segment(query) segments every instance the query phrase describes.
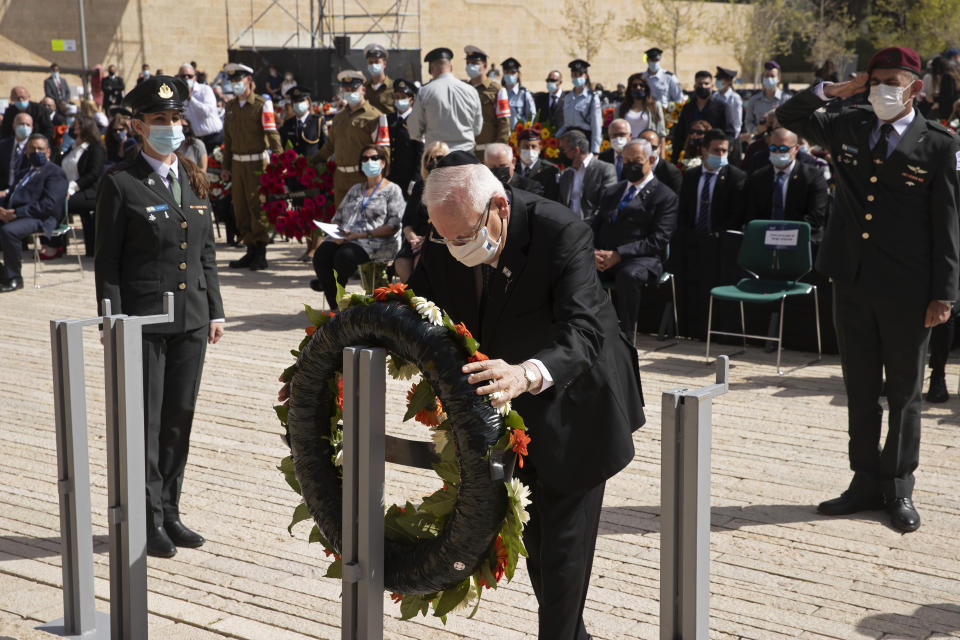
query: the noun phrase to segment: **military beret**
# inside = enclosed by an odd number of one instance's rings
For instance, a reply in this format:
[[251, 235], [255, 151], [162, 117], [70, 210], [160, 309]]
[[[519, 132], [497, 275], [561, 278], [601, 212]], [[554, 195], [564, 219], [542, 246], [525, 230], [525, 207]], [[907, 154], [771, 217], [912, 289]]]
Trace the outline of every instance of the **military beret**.
[[578, 72], [583, 73], [590, 67], [590, 63], [584, 60], [580, 59], [576, 59], [568, 63], [568, 67], [574, 72]]
[[360, 71], [352, 70], [344, 70], [337, 74], [337, 79], [340, 84], [351, 85], [361, 85], [366, 79]]
[[780, 70], [781, 68], [779, 64], [776, 61], [772, 60], [764, 63], [764, 69], [768, 70], [773, 69], [775, 69]]
[[432, 50], [426, 54], [424, 61], [430, 63], [439, 60], [452, 60], [454, 55], [450, 49], [444, 47], [440, 47]]
[[721, 78], [727, 78], [733, 80], [737, 75], [737, 70], [732, 70], [718, 66], [716, 69], [717, 70], [716, 77]]
[[518, 141], [529, 140], [541, 140], [542, 137], [540, 132], [532, 128], [525, 128], [519, 132], [517, 137]]
[[373, 43], [366, 46], [363, 51], [365, 57], [375, 57], [384, 59], [388, 58], [388, 53], [384, 47], [379, 44]]
[[393, 81], [393, 89], [395, 93], [403, 93], [411, 97], [417, 95], [417, 87], [411, 82], [402, 78], [399, 78]]
[[913, 49], [902, 47], [889, 47], [877, 51], [871, 58], [867, 67], [867, 72], [870, 73], [875, 69], [903, 69], [914, 73], [920, 75], [922, 66], [920, 57]]
[[663, 52], [660, 48], [654, 47], [644, 51], [648, 59], [660, 59]]
[[479, 59], [486, 63], [487, 60], [487, 53], [480, 49], [480, 48], [473, 45], [468, 45], [464, 47], [464, 51], [467, 60]]
[[125, 95], [122, 102], [133, 114], [152, 113], [167, 110], [183, 111], [183, 103], [189, 95], [189, 90], [186, 83], [178, 77], [162, 75], [148, 77]]
[[509, 57], [501, 63], [501, 67], [502, 67], [504, 71], [515, 71], [521, 69], [521, 65], [514, 57]]
[[284, 95], [291, 99], [291, 100], [300, 101], [311, 98], [311, 91], [307, 88], [299, 86], [294, 86], [287, 90]]
[[248, 66], [238, 63], [228, 63], [224, 69], [230, 80], [238, 80], [244, 77], [253, 75], [253, 69]]
[[449, 152], [438, 161], [437, 168], [442, 168], [475, 164], [482, 164], [478, 158], [471, 152], [460, 150]]

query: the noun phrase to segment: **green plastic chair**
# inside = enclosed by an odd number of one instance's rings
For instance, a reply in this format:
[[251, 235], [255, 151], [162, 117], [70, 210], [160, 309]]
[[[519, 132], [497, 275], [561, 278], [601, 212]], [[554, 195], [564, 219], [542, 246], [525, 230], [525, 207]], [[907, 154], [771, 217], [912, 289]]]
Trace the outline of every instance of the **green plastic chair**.
[[[42, 232], [38, 232], [31, 234], [31, 242], [33, 247], [34, 259], [34, 272], [33, 276], [34, 288], [42, 288], [39, 283], [40, 271], [42, 263], [40, 256], [41, 241], [41, 237], [52, 239], [60, 237], [67, 237], [67, 250], [69, 250], [69, 240], [71, 237], [76, 244], [76, 232], [74, 227], [70, 223], [70, 215], [67, 208], [67, 203], [65, 199], [64, 206], [64, 211], [57, 227], [49, 234]], [[63, 281], [61, 282], [69, 282], [83, 280], [83, 267], [80, 253], [77, 253], [77, 261], [79, 274], [79, 278]]]
[[[710, 362], [710, 345], [711, 335], [720, 335], [742, 337], [745, 345], [748, 338], [766, 341], [774, 339], [777, 343], [777, 372], [782, 375], [781, 362], [784, 303], [788, 296], [814, 294], [818, 354], [818, 361], [822, 356], [818, 293], [816, 285], [798, 281], [812, 269], [812, 256], [810, 242], [810, 226], [807, 222], [776, 220], [753, 220], [747, 224], [738, 257], [738, 264], [753, 276], [744, 278], [734, 285], [713, 287], [710, 292], [706, 352], [707, 362]], [[746, 334], [744, 303], [769, 303], [780, 301], [779, 331], [777, 338]], [[740, 302], [741, 333], [717, 331], [712, 329], [712, 312], [714, 299]]]

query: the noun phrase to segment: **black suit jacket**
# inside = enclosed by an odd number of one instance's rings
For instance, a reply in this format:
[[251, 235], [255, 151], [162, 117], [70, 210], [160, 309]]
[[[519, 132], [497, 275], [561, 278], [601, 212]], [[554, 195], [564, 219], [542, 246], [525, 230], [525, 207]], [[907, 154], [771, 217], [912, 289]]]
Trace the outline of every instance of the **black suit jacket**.
[[[539, 158], [530, 168], [523, 177], [528, 178], [537, 182], [541, 185], [542, 193], [537, 194], [554, 201], [558, 201], [558, 192], [559, 188], [558, 183], [559, 169], [553, 164], [548, 161]], [[523, 174], [523, 166], [518, 158], [515, 167], [515, 174]]]
[[[817, 166], [805, 164], [797, 161], [787, 179], [787, 190], [784, 211], [784, 220], [807, 221], [811, 227], [811, 238], [819, 243], [825, 221], [828, 195], [828, 187], [822, 172]], [[749, 176], [746, 186], [746, 207], [744, 223], [757, 219], [772, 219], [774, 187], [775, 183], [775, 168], [769, 164]]]
[[308, 158], [312, 157], [323, 144], [326, 138], [321, 128], [319, 115], [309, 114], [302, 127], [298, 127], [299, 118], [293, 117], [286, 120], [281, 127], [279, 132], [283, 147], [289, 142], [298, 153]]
[[29, 166], [27, 161], [22, 151], [19, 155], [16, 151], [16, 140], [13, 136], [0, 139], [0, 190], [6, 190], [16, 184], [22, 174]]
[[[718, 172], [711, 202], [711, 231], [715, 233], [730, 229], [739, 230], [743, 227], [744, 194], [746, 175], [743, 171], [728, 164]], [[703, 167], [699, 166], [684, 171], [680, 195], [678, 227], [682, 229], [695, 229], [699, 202], [697, 191]]]
[[419, 178], [422, 156], [424, 145], [422, 141], [411, 138], [407, 126], [407, 120], [394, 112], [387, 115], [389, 126], [391, 153], [389, 179], [400, 186], [406, 199], [410, 193], [410, 184]]
[[539, 92], [534, 95], [534, 103], [541, 122], [546, 122], [554, 126], [554, 133], [563, 126], [563, 96], [566, 92], [562, 92], [560, 97], [556, 100], [552, 109], [550, 108], [549, 101], [550, 95], [546, 92]]
[[602, 196], [599, 214], [592, 221], [595, 249], [616, 250], [623, 260], [643, 260], [651, 277], [659, 277], [663, 270], [662, 263], [666, 258], [668, 245], [676, 230], [678, 198], [669, 188], [654, 178], [643, 187], [623, 209], [619, 211], [619, 204], [628, 190], [629, 183], [624, 180], [607, 189]]
[[[51, 141], [53, 137], [53, 124], [50, 116], [50, 112], [37, 102], [30, 102], [25, 111], [33, 118], [33, 128], [34, 132], [42, 133]], [[21, 111], [11, 102], [7, 108], [0, 123], [0, 138], [10, 137], [14, 135], [13, 129], [15, 116]]]
[[93, 200], [96, 196], [98, 185], [103, 174], [106, 158], [106, 150], [101, 143], [89, 144], [77, 163], [78, 175], [77, 184], [79, 193], [86, 199]]
[[533, 357], [542, 361], [555, 383], [538, 395], [522, 394], [512, 404], [522, 414], [531, 434], [530, 458], [541, 482], [557, 491], [575, 491], [593, 487], [618, 472], [630, 462], [634, 451], [631, 432], [645, 423], [636, 352], [621, 333], [615, 311], [597, 278], [590, 229], [561, 205], [508, 187], [512, 200], [505, 245], [488, 291], [485, 313], [480, 317], [475, 271], [454, 260], [444, 246], [425, 242], [422, 257], [410, 283], [415, 292], [436, 302], [457, 321], [463, 321], [480, 341], [482, 352], [515, 364]]
[[198, 197], [193, 190], [183, 168], [179, 165], [182, 206], [176, 204], [170, 191], [139, 153], [135, 158], [116, 167], [102, 179], [97, 197], [95, 269], [97, 304], [104, 298], [110, 299], [112, 312], [133, 315], [149, 315], [162, 313], [162, 292], [174, 292], [175, 319], [173, 323], [146, 325], [143, 333], [168, 334], [181, 333], [202, 327], [211, 320], [224, 317], [216, 263], [212, 213], [209, 201]]
[[508, 184], [513, 188], [520, 189], [538, 196], [543, 196], [543, 187], [539, 182], [522, 176], [516, 171]]
[[838, 113], [817, 113], [824, 103], [810, 90], [803, 91], [776, 109], [779, 123], [830, 152], [833, 159], [836, 199], [816, 261], [817, 270], [834, 280], [863, 287], [867, 293], [882, 298], [926, 303], [931, 300], [957, 300], [960, 272], [958, 212], [960, 205], [960, 146], [955, 136], [940, 125], [917, 114], [875, 176], [869, 137], [878, 120], [870, 106], [847, 107]]
[[680, 194], [683, 178], [683, 174], [678, 167], [660, 157], [654, 170], [654, 175], [659, 181], [667, 186], [676, 194]]
[[51, 233], [65, 213], [65, 200], [68, 187], [68, 182], [62, 169], [54, 163], [48, 161], [31, 175], [32, 166], [24, 172], [17, 184], [10, 187], [10, 191], [4, 199], [4, 207], [14, 210], [17, 217], [22, 218], [30, 217], [41, 220], [45, 233]]
[[[599, 209], [600, 201], [603, 191], [617, 182], [615, 167], [611, 164], [594, 157], [586, 167], [581, 190], [579, 211], [575, 211], [582, 219], [588, 221], [594, 217]], [[572, 190], [575, 170], [571, 167], [567, 167], [559, 176], [558, 187], [558, 201], [563, 204], [569, 206]]]
[[714, 129], [722, 129], [730, 138], [735, 134], [733, 123], [728, 121], [727, 115], [728, 111], [728, 104], [714, 92], [702, 110], [698, 110], [695, 96], [691, 96], [690, 100], [682, 107], [678, 120], [672, 131], [672, 147], [675, 159], [680, 150], [684, 149], [689, 128], [695, 121], [705, 120], [711, 124]]

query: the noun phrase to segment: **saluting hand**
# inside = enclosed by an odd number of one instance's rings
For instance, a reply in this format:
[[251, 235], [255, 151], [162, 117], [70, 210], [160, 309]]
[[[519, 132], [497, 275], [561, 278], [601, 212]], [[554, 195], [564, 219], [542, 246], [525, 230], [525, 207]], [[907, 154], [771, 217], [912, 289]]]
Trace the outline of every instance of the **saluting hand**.
[[952, 303], [935, 300], [930, 302], [926, 310], [924, 326], [928, 328], [937, 326], [944, 323], [949, 319], [952, 309]]
[[824, 95], [830, 98], [836, 98], [845, 99], [867, 90], [868, 86], [869, 74], [865, 72], [859, 74], [853, 79], [848, 81], [828, 84], [824, 84]]
[[208, 341], [209, 344], [216, 344], [220, 340], [224, 333], [224, 322], [211, 322], [209, 326]]

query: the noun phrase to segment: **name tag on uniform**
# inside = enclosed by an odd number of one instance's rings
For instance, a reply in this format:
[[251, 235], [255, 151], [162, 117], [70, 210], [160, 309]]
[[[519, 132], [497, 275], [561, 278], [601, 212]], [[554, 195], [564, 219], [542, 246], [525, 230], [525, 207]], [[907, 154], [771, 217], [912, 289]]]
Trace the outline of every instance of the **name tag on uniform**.
[[169, 209], [169, 205], [165, 204], [155, 205], [146, 207], [145, 210], [148, 213], [153, 213], [158, 212], [165, 211]]

